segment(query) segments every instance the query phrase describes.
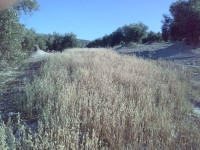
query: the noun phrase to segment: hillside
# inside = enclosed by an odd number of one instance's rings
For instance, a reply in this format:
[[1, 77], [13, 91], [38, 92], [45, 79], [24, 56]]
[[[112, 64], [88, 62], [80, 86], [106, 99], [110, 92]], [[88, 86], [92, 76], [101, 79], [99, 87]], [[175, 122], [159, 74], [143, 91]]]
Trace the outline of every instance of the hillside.
[[80, 47], [82, 48], [86, 47], [86, 45], [91, 41], [88, 40], [78, 39], [80, 43]]

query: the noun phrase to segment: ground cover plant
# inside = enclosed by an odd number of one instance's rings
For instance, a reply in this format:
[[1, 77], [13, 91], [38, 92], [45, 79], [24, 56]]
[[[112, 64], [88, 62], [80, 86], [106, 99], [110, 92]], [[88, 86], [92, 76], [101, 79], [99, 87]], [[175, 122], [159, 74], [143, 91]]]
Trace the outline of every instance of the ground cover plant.
[[23, 112], [23, 118], [38, 120], [38, 131], [34, 132], [25, 128], [24, 124], [20, 124], [20, 116], [17, 123], [18, 128], [15, 134], [11, 132], [13, 127], [9, 123], [6, 125], [2, 123], [0, 126], [0, 148], [9, 149], [17, 148], [22, 149], [123, 149], [199, 149], [200, 137], [200, 131], [198, 119], [195, 119], [192, 105], [187, 99], [187, 93], [191, 92], [190, 85], [190, 76], [183, 66], [167, 63], [163, 61], [154, 61], [146, 60], [132, 56], [120, 55], [111, 50], [101, 49], [69, 49], [62, 53], [56, 53], [48, 58], [41, 69], [40, 76], [36, 76], [34, 81], [26, 83], [24, 100], [19, 101], [18, 109]]

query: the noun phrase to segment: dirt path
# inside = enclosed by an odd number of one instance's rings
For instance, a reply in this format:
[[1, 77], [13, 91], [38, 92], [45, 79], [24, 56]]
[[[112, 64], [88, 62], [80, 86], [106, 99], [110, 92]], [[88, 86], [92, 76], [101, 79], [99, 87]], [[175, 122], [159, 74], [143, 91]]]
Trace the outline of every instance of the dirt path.
[[[50, 54], [40, 50], [31, 54], [27, 60], [24, 60], [24, 65], [18, 68], [7, 68], [0, 71], [0, 113], [1, 117], [4, 122], [7, 122], [9, 117], [15, 122], [17, 120], [18, 112], [17, 108], [19, 104], [18, 102], [22, 99], [23, 99], [25, 95], [25, 90], [24, 92], [26, 82], [32, 80], [34, 75], [36, 75], [39, 71], [39, 69], [43, 62], [43, 58], [49, 55], [51, 55]], [[23, 118], [23, 113], [19, 115]], [[27, 123], [29, 122], [25, 120], [23, 120]]]

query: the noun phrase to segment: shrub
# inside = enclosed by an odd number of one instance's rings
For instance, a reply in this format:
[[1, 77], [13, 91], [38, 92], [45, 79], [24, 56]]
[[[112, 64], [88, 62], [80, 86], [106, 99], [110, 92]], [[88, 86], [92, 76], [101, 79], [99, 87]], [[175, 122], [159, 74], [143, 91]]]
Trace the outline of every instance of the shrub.
[[170, 10], [171, 17], [166, 15], [163, 15], [164, 19], [163, 23], [162, 30], [163, 39], [166, 41], [170, 39], [170, 40], [174, 41], [186, 39], [187, 40], [185, 40], [187, 44], [196, 44], [199, 42], [200, 30], [199, 26], [200, 24], [200, 12], [199, 8], [200, 6], [200, 2], [197, 0], [190, 0], [186, 1], [177, 1], [171, 4], [169, 11]]
[[0, 31], [1, 29], [0, 36], [1, 41], [0, 44], [0, 50], [2, 58], [0, 59], [4, 59], [8, 61], [13, 62], [15, 61], [22, 56], [23, 56], [23, 53], [21, 52], [22, 46], [21, 48], [21, 43], [23, 39], [21, 32], [22, 34], [23, 32], [23, 26], [19, 24], [18, 20], [18, 16], [16, 14], [14, 9], [12, 8], [8, 8], [10, 9], [5, 9], [4, 11], [0, 13]]
[[142, 38], [142, 43], [153, 42], [160, 42], [162, 40], [162, 36], [160, 32], [156, 33], [152, 31], [150, 31], [147, 35], [147, 37], [143, 39]]
[[137, 23], [139, 24], [134, 24], [126, 25], [121, 28], [119, 28], [113, 32], [109, 35], [105, 35], [103, 38], [99, 38], [88, 43], [86, 47], [90, 48], [95, 47], [105, 47], [109, 46], [113, 47], [117, 45], [127, 43], [125, 44], [132, 42], [137, 43], [141, 43], [143, 38], [146, 36], [148, 27], [142, 23]]
[[126, 43], [133, 42], [137, 43], [141, 43], [143, 38], [145, 37], [147, 32], [146, 32], [148, 28], [147, 26], [142, 23], [137, 23], [139, 24], [131, 24], [128, 26], [126, 25], [122, 27], [123, 32], [124, 36], [124, 42]]
[[24, 56], [26, 54], [22, 51], [22, 47], [21, 43], [23, 42], [24, 26], [19, 23], [19, 20], [20, 14], [24, 13], [25, 14], [30, 13], [34, 11], [38, 10], [39, 7], [37, 2], [36, 0], [32, 1], [31, 0], [27, 0], [25, 1], [19, 1], [19, 3], [13, 6], [10, 6], [2, 10], [1, 9], [0, 18], [0, 41], [1, 39], [0, 48], [0, 55], [1, 53], [0, 59], [3, 59], [13, 64], [20, 61]]

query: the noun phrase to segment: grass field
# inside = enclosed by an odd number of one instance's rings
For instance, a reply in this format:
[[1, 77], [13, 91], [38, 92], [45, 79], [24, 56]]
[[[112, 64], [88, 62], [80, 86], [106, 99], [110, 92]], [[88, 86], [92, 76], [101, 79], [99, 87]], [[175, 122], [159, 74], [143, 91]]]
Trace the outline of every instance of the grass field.
[[0, 147], [5, 149], [9, 147], [25, 149], [108, 149], [116, 150], [127, 149], [150, 149], [154, 150], [173, 149], [200, 149], [200, 130], [199, 121], [194, 118], [193, 111], [193, 107], [187, 98], [188, 95], [191, 91], [190, 82], [190, 76], [183, 66], [163, 61], [153, 61], [141, 59], [133, 56], [122, 56], [113, 51], [104, 49], [69, 49], [62, 53], [51, 55], [44, 64], [41, 70], [40, 76], [36, 76], [33, 82], [27, 83], [25, 88], [26, 94], [25, 98], [20, 103], [20, 109], [28, 119], [38, 119], [38, 132], [32, 132], [19, 123], [19, 136], [18, 138], [11, 133], [9, 125], [0, 125]]

